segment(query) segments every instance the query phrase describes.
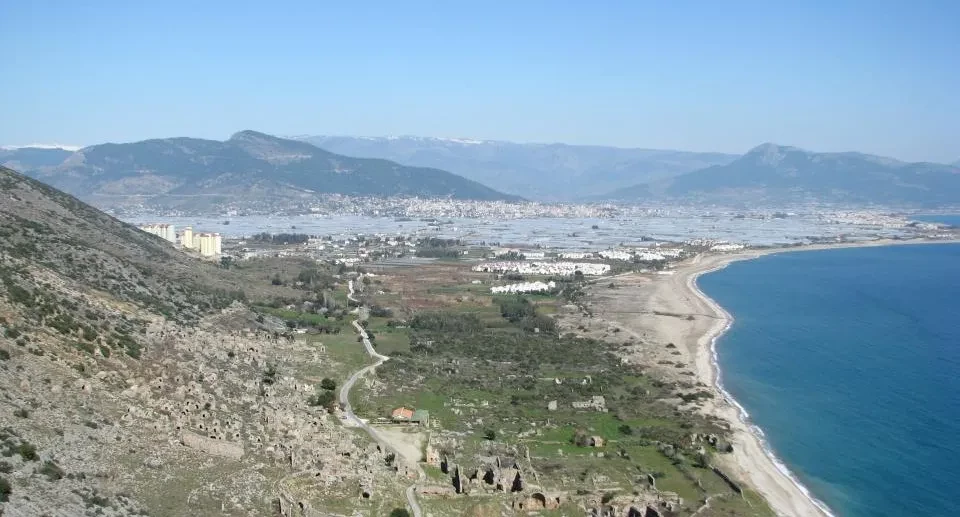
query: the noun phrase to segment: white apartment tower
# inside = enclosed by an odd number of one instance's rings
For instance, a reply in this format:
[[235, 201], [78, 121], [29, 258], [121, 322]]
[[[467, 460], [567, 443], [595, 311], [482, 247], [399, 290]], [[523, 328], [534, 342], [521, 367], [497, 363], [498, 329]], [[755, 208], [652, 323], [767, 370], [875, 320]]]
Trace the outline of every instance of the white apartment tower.
[[185, 227], [181, 235], [181, 247], [187, 249], [194, 249], [194, 236], [192, 227], [187, 226], [189, 227]]
[[176, 234], [174, 225], [168, 224], [150, 224], [146, 225], [143, 225], [139, 227], [142, 231], [156, 235], [172, 243], [176, 243]]

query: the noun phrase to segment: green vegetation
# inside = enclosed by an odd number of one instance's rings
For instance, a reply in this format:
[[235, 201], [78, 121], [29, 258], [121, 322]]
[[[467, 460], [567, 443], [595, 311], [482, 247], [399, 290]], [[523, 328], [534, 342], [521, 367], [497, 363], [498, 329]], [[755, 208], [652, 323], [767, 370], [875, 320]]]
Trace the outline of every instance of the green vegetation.
[[39, 457], [35, 446], [30, 443], [22, 440], [20, 444], [15, 451], [21, 456], [24, 461], [35, 461], [39, 459]]
[[296, 244], [304, 244], [309, 240], [310, 236], [306, 234], [294, 233], [293, 234], [289, 233], [271, 234], [266, 232], [255, 234], [249, 238], [253, 242], [283, 245]]
[[[579, 296], [580, 282], [566, 282], [551, 295], [492, 296], [476, 285], [429, 286], [428, 293], [444, 293], [445, 309], [415, 312], [404, 320], [369, 321], [368, 329], [383, 325], [397, 333], [408, 334], [410, 348], [390, 352], [391, 359], [376, 369], [378, 380], [388, 387], [374, 393], [359, 387], [354, 409], [367, 418], [385, 417], [393, 407], [403, 406], [430, 411], [432, 425], [462, 437], [454, 453], [455, 461], [469, 464], [492, 450], [513, 450], [522, 455], [528, 450], [534, 468], [558, 488], [571, 492], [594, 490], [596, 476], [603, 479], [610, 498], [630, 491], [653, 476], [659, 489], [680, 494], [693, 510], [709, 496], [729, 496], [734, 513], [770, 515], [762, 502], [751, 510], [710, 467], [711, 456], [728, 450], [720, 446], [698, 455], [701, 444], [690, 441], [693, 434], [724, 434], [724, 429], [714, 420], [692, 411], [677, 411], [676, 400], [682, 394], [695, 401], [706, 396], [692, 384], [667, 382], [635, 365], [621, 363], [619, 344], [559, 333], [551, 314], [556, 306]], [[464, 510], [452, 501], [443, 508], [452, 511]]]
[[8, 480], [4, 477], [0, 477], [0, 502], [9, 502], [9, 497], [12, 492], [12, 486]]
[[38, 469], [38, 473], [46, 476], [48, 480], [53, 481], [61, 480], [67, 474], [61, 467], [54, 462], [49, 460], [43, 462], [42, 466]]
[[450, 259], [456, 259], [460, 258], [465, 250], [463, 243], [456, 239], [425, 238], [417, 241], [416, 253], [416, 257]]
[[409, 511], [403, 508], [396, 508], [390, 512], [389, 517], [410, 517], [410, 515]]

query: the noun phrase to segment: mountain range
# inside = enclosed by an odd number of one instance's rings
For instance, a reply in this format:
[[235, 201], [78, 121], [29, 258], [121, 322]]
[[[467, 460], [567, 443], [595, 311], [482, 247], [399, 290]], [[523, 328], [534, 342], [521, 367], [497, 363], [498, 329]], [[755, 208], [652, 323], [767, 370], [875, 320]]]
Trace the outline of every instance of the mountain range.
[[923, 162], [911, 163], [883, 157], [853, 152], [831, 153], [818, 153], [792, 147], [766, 143], [755, 148], [728, 164], [713, 166], [671, 178], [637, 185], [608, 193], [603, 199], [630, 201], [677, 199], [723, 204], [761, 203], [776, 204], [807, 202], [925, 206], [960, 205], [960, 170], [957, 166]]
[[931, 206], [960, 205], [960, 164], [913, 163], [855, 152], [819, 153], [768, 142], [741, 155], [558, 144], [522, 144], [506, 142], [414, 137], [381, 137], [301, 136], [288, 139], [243, 130], [225, 141], [184, 138], [169, 138], [122, 144], [93, 145], [74, 152], [61, 149], [27, 148], [0, 150], [0, 162], [79, 196], [109, 207], [123, 199], [152, 199], [156, 204], [201, 210], [219, 203], [254, 203], [313, 199], [320, 194], [371, 196], [397, 195], [514, 201], [522, 198], [545, 201], [689, 202], [734, 205], [803, 203], [872, 204], [903, 206]]
[[112, 143], [89, 146], [72, 153], [56, 149], [17, 149], [0, 156], [0, 161], [20, 168], [29, 175], [83, 198], [135, 196], [160, 197], [168, 203], [188, 202], [195, 207], [198, 203], [225, 200], [251, 201], [310, 197], [318, 194], [337, 194], [359, 196], [387, 196], [394, 195], [486, 200], [519, 200], [517, 196], [507, 195], [465, 178], [434, 168], [405, 166], [387, 160], [349, 157], [327, 151], [305, 142], [280, 138], [253, 131], [240, 131], [225, 141], [190, 138], [170, 138], [118, 144]]
[[394, 137], [302, 136], [292, 137], [309, 142], [334, 152], [355, 156], [387, 159], [410, 165], [444, 169], [508, 193], [532, 199], [552, 201], [570, 201], [586, 196], [600, 196], [616, 189], [673, 176], [733, 161], [738, 156], [730, 154], [561, 144], [516, 143], [500, 141], [402, 136]]

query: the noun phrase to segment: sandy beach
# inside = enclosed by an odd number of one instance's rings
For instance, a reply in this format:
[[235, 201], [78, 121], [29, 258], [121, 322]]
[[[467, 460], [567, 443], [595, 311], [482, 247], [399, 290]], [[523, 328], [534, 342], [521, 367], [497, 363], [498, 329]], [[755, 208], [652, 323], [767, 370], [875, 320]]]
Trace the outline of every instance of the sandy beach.
[[[630, 347], [628, 359], [646, 365], [667, 364], [671, 366], [661, 368], [663, 374], [678, 379], [694, 377], [714, 391], [715, 397], [702, 404], [700, 411], [719, 417], [730, 424], [733, 454], [718, 455], [716, 461], [720, 466], [762, 494], [776, 513], [785, 516], [830, 516], [829, 510], [792, 477], [786, 467], [779, 463], [766, 448], [760, 433], [753, 429], [743, 410], [722, 388], [721, 372], [717, 368], [714, 349], [715, 340], [728, 329], [734, 320], [722, 307], [700, 291], [696, 283], [699, 276], [722, 268], [733, 262], [775, 253], [872, 246], [944, 243], [948, 241], [877, 241], [858, 243], [752, 250], [736, 253], [698, 256], [681, 263], [669, 275], [625, 274], [590, 287], [590, 307], [595, 317], [585, 320], [594, 337], [630, 336], [637, 344]], [[667, 349], [664, 344], [675, 344]]]

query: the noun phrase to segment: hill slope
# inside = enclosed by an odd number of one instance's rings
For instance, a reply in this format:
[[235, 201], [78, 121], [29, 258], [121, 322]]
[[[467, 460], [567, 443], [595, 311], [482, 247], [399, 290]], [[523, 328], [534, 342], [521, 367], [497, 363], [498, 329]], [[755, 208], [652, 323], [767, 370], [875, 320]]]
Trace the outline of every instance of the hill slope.
[[53, 167], [60, 164], [73, 154], [73, 151], [58, 148], [36, 147], [23, 147], [19, 148], [7, 149], [0, 148], [0, 164], [9, 168], [19, 170], [25, 170], [46, 167]]
[[931, 163], [907, 163], [888, 158], [852, 152], [842, 153], [816, 153], [792, 147], [764, 144], [751, 150], [742, 157], [726, 165], [713, 166], [662, 181], [643, 184], [611, 192], [604, 198], [622, 200], [651, 199], [692, 199], [709, 202], [726, 203], [732, 202], [743, 203], [763, 202], [776, 203], [811, 201], [845, 203], [924, 206], [960, 204], [960, 167]]
[[252, 131], [241, 131], [225, 141], [184, 138], [157, 139], [131, 143], [94, 145], [80, 150], [55, 167], [32, 168], [28, 173], [57, 187], [82, 197], [102, 196], [164, 196], [192, 198], [212, 196], [250, 202], [317, 194], [337, 194], [363, 196], [387, 196], [396, 195], [491, 200], [516, 199], [477, 183], [438, 169], [403, 166], [386, 160], [353, 158], [332, 153], [303, 142], [279, 138]]
[[444, 169], [509, 193], [540, 200], [570, 200], [587, 195], [601, 194], [617, 188], [668, 177], [713, 165], [728, 163], [737, 157], [729, 154], [554, 144], [525, 144], [509, 142], [430, 138], [406, 136], [400, 137], [298, 136], [297, 138], [332, 151], [349, 155], [389, 159], [403, 164]]
[[[303, 387], [320, 381], [312, 376], [343, 376], [334, 358], [309, 343], [277, 334], [286, 330], [281, 322], [249, 311], [240, 288], [261, 298], [296, 300], [305, 292], [271, 284], [259, 275], [234, 268], [227, 270], [182, 254], [165, 241], [119, 221], [62, 192], [0, 166], [0, 393], [0, 509], [4, 515], [32, 516], [49, 515], [173, 516], [186, 515], [273, 515], [276, 499], [291, 494], [309, 506], [313, 496], [281, 483], [294, 472], [290, 457], [303, 458], [295, 469], [323, 468], [344, 474], [346, 486], [359, 486], [358, 472], [376, 476], [383, 487], [397, 476], [385, 466], [384, 454], [369, 454], [362, 437], [330, 422], [322, 409], [310, 407]], [[308, 486], [311, 494], [345, 498], [329, 482], [319, 478]]]

